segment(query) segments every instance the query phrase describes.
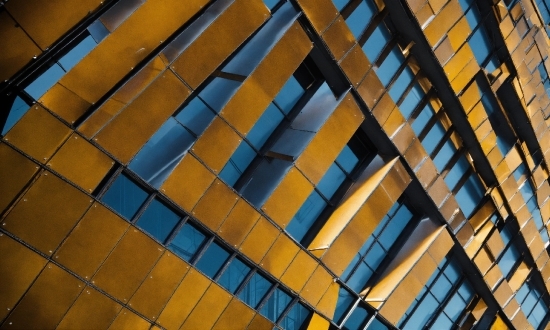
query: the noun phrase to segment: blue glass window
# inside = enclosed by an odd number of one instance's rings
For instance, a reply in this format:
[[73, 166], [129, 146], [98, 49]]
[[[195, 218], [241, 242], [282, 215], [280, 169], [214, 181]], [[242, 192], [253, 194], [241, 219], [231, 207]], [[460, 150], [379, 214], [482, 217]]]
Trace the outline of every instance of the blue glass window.
[[260, 274], [256, 272], [250, 279], [241, 291], [239, 292], [238, 297], [252, 308], [257, 308], [259, 304], [262, 300], [273, 284]]
[[444, 170], [446, 166], [457, 150], [453, 143], [451, 139], [447, 139], [447, 141], [443, 144], [441, 148], [438, 152], [436, 156], [433, 160], [436, 167], [440, 173]]
[[417, 117], [414, 121], [411, 126], [416, 135], [419, 136], [428, 123], [429, 121], [435, 113], [435, 112], [430, 104], [428, 103], [421, 111]]
[[293, 306], [284, 318], [279, 324], [283, 329], [290, 330], [299, 330], [306, 319], [311, 315], [311, 311], [306, 308], [305, 306], [300, 303], [293, 304]]
[[1, 132], [2, 135], [6, 134], [21, 118], [30, 108], [30, 105], [26, 103], [23, 99], [17, 96], [13, 104], [12, 105], [5, 124]]
[[149, 233], [159, 241], [164, 242], [177, 224], [181, 218], [162, 203], [158, 199], [154, 199], [137, 221], [136, 225]]
[[280, 0], [264, 0], [264, 2], [269, 9], [271, 10], [276, 6], [279, 1]]
[[95, 40], [93, 39], [91, 35], [89, 35], [80, 42], [65, 55], [59, 59], [59, 63], [65, 71], [69, 71], [71, 69], [87, 55], [97, 44]]
[[339, 293], [336, 307], [333, 319], [337, 324], [341, 323], [356, 300], [356, 297], [350, 293], [346, 288], [340, 287]]
[[473, 172], [469, 177], [464, 184], [456, 194], [455, 197], [462, 211], [467, 218], [472, 214], [475, 208], [480, 201], [483, 197], [485, 192], [482, 185], [480, 181]]
[[288, 226], [286, 227], [286, 231], [294, 238], [299, 241], [302, 240], [305, 235], [326, 206], [327, 205], [323, 198], [315, 191], [313, 191], [290, 222]]
[[87, 29], [90, 34], [98, 45], [106, 36], [110, 34], [109, 30], [108, 30], [102, 22], [98, 19], [99, 20], [94, 21]]
[[136, 184], [125, 175], [121, 174], [116, 179], [105, 194], [102, 196], [101, 201], [112, 208], [117, 212], [128, 220], [132, 219], [138, 210], [148, 197], [148, 193]]
[[215, 115], [213, 111], [205, 105], [203, 101], [199, 98], [195, 98], [185, 106], [174, 118], [194, 133], [195, 135], [200, 136], [213, 119]]
[[293, 75], [292, 75], [282, 88], [274, 100], [277, 105], [283, 112], [283, 113], [288, 114], [290, 111], [299, 100], [305, 92], [305, 91]]
[[347, 330], [351, 330], [360, 329], [364, 327], [368, 319], [371, 315], [370, 314], [366, 309], [366, 308], [360, 305], [358, 305], [352, 312], [348, 319], [345, 322], [342, 328], [343, 329]]
[[368, 58], [371, 62], [375, 62], [382, 51], [386, 45], [391, 39], [391, 35], [390, 33], [383, 23], [380, 23], [374, 30], [365, 43], [362, 48]]
[[241, 143], [223, 169], [220, 173], [220, 178], [222, 178], [228, 185], [233, 186], [256, 156], [258, 154], [250, 146], [246, 141], [242, 141]]
[[229, 257], [229, 252], [216, 242], [212, 242], [207, 248], [200, 258], [196, 264], [196, 267], [209, 277], [213, 279], [225, 263]]
[[332, 197], [338, 188], [344, 181], [346, 179], [346, 175], [339, 166], [334, 162], [329, 169], [325, 174], [322, 179], [317, 186], [320, 192], [328, 199]]
[[389, 53], [380, 66], [376, 71], [377, 75], [384, 86], [388, 86], [388, 85], [394, 76], [405, 59], [403, 55], [396, 45]]
[[391, 86], [389, 93], [394, 102], [397, 103], [409, 85], [413, 81], [414, 76], [410, 68], [406, 67], [401, 73]]
[[59, 64], [55, 63], [47, 70], [35, 80], [25, 88], [25, 91], [32, 97], [37, 100], [59, 80], [65, 73]]
[[258, 150], [260, 150], [267, 140], [277, 127], [283, 120], [284, 116], [274, 103], [271, 103], [248, 134], [247, 137], [248, 141]]
[[399, 108], [404, 117], [407, 119], [409, 118], [424, 96], [425, 94], [421, 87], [418, 83], [415, 83], [408, 93], [399, 106]]
[[231, 261], [218, 280], [218, 283], [228, 290], [229, 292], [234, 293], [239, 287], [245, 278], [248, 273], [250, 272], [251, 268], [239, 259], [237, 257]]
[[361, 35], [372, 18], [376, 10], [373, 3], [369, 0], [365, 1], [361, 1], [357, 8], [356, 8], [346, 20], [347, 24], [355, 38], [359, 39]]
[[369, 325], [367, 328], [367, 330], [389, 330], [389, 328], [385, 325], [379, 319], [375, 318]]
[[293, 298], [281, 289], [277, 287], [272, 293], [264, 304], [260, 310], [260, 314], [261, 314], [273, 322], [276, 322], [284, 311], [288, 306]]
[[549, 311], [548, 307], [545, 303], [539, 289], [535, 286], [534, 279], [527, 279], [523, 284], [518, 291], [515, 298], [520, 305], [521, 309], [527, 317], [528, 321], [536, 329], [540, 327], [542, 322], [545, 318]]
[[449, 188], [449, 189], [453, 190], [460, 180], [468, 170], [471, 167], [464, 155], [462, 155], [447, 174], [444, 179]]
[[338, 10], [339, 11], [341, 11], [349, 1], [350, 0], [332, 0], [334, 4]]
[[422, 141], [422, 145], [423, 145], [428, 155], [431, 155], [434, 150], [435, 150], [436, 146], [440, 143], [444, 136], [446, 132], [444, 127], [443, 126], [440, 122], [436, 122], [434, 125]]
[[196, 254], [202, 246], [206, 240], [206, 236], [193, 225], [191, 223], [187, 222], [179, 231], [174, 239], [171, 241], [167, 247], [176, 254], [185, 260], [190, 261]]
[[341, 167], [345, 171], [346, 171], [349, 175], [358, 163], [359, 159], [347, 144], [340, 153], [336, 160], [336, 161]]
[[216, 111], [218, 114], [240, 86], [241, 82], [220, 77], [216, 77], [199, 93], [199, 97], [215, 111]]

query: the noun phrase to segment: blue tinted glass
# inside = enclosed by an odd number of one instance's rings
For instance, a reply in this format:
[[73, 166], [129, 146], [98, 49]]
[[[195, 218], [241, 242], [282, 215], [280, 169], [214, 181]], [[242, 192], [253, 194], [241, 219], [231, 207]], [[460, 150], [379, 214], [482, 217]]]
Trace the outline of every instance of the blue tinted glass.
[[138, 220], [136, 225], [149, 233], [154, 237], [161, 242], [164, 242], [168, 236], [172, 231], [179, 221], [180, 217], [169, 209], [159, 201], [155, 199], [147, 208]]
[[390, 329], [379, 320], [380, 319], [375, 318], [369, 325], [367, 328], [367, 330], [387, 330]]
[[346, 316], [347, 312], [352, 305], [356, 301], [356, 297], [346, 290], [345, 288], [341, 287], [339, 293], [336, 307], [333, 319], [337, 324], [340, 324], [345, 316]]
[[308, 317], [312, 313], [308, 309], [301, 304], [296, 302], [293, 306], [282, 321], [281, 320], [280, 325], [283, 329], [290, 330], [299, 330], [304, 322]]
[[346, 283], [353, 290], [359, 294], [365, 285], [372, 275], [373, 271], [368, 265], [363, 262], [362, 261], [354, 273]]
[[528, 174], [527, 167], [522, 162], [513, 173], [515, 179], [519, 182], [523, 182], [523, 179], [524, 181], [527, 174]]
[[238, 288], [249, 272], [251, 268], [239, 259], [234, 258], [229, 265], [224, 271], [221, 276], [218, 280], [218, 283], [228, 290], [229, 292], [234, 293]]
[[378, 266], [382, 261], [386, 254], [386, 252], [381, 246], [378, 242], [377, 242], [372, 245], [372, 247], [367, 254], [365, 258], [366, 261], [372, 269], [376, 269]]
[[224, 180], [229, 186], [233, 186], [237, 181], [240, 177], [242, 173], [238, 170], [236, 166], [230, 161], [229, 161], [220, 173], [220, 178]]
[[270, 296], [267, 301], [262, 307], [259, 314], [261, 314], [273, 322], [276, 322], [292, 300], [293, 298], [279, 288], [276, 288]]
[[255, 273], [248, 282], [238, 295], [239, 298], [253, 308], [256, 308], [265, 295], [273, 284], [266, 279], [266, 278], [258, 273]]
[[347, 144], [340, 153], [337, 158], [336, 161], [348, 174], [352, 171], [359, 161], [358, 157], [355, 154]]
[[434, 296], [440, 303], [444, 301], [450, 291], [452, 287], [452, 285], [450, 281], [444, 276], [439, 276], [438, 278], [431, 288], [430, 291]]
[[461, 6], [463, 11], [466, 11], [470, 6], [473, 0], [459, 0], [459, 2]]
[[122, 174], [117, 177], [117, 178], [109, 188], [109, 190], [105, 193], [101, 199], [101, 201], [112, 208], [127, 219], [132, 219], [149, 194], [139, 187], [126, 176]]
[[520, 255], [515, 246], [510, 246], [507, 250], [502, 256], [502, 257], [498, 263], [499, 267], [504, 275], [504, 276], [508, 276], [512, 268], [516, 263], [520, 256]]
[[488, 56], [490, 52], [491, 44], [490, 46], [490, 41], [487, 36], [486, 30], [482, 27], [473, 34], [469, 40], [469, 44], [479, 64], [482, 64]]
[[218, 244], [216, 242], [212, 242], [208, 247], [206, 251], [202, 255], [196, 264], [196, 267], [203, 272], [203, 273], [213, 279], [227, 260], [229, 256], [229, 252], [228, 252]]
[[35, 80], [25, 88], [25, 91], [32, 97], [37, 100], [58, 81], [65, 73], [65, 72], [57, 63], [53, 65]]
[[469, 217], [483, 196], [484, 191], [481, 184], [476, 176], [473, 173], [467, 180], [461, 189], [457, 193], [455, 197], [461, 209], [466, 217]]
[[450, 160], [453, 156], [456, 151], [456, 149], [453, 143], [449, 138], [443, 145], [436, 155], [433, 160], [436, 167], [441, 174], [445, 168], [445, 167]]
[[445, 130], [443, 126], [440, 122], [436, 122], [434, 125], [422, 141], [422, 144], [429, 156], [433, 152], [437, 145], [441, 140], [445, 134]]
[[219, 113], [221, 110], [233, 95], [240, 86], [241, 82], [233, 80], [216, 77], [199, 93], [199, 97], [214, 110]]
[[195, 98], [185, 106], [175, 117], [180, 123], [192, 131], [195, 135], [200, 136], [213, 119], [215, 115], [213, 111], [208, 108], [200, 98]]
[[275, 98], [275, 102], [284, 113], [288, 114], [292, 108], [298, 101], [305, 92], [304, 90], [294, 76], [291, 76], [282, 88], [281, 90]]
[[531, 290], [524, 300], [523, 301], [521, 305], [522, 310], [526, 311], [528, 314], [531, 310], [535, 305], [538, 299], [538, 297], [534, 290], [531, 289]]
[[398, 70], [400, 66], [404, 61], [403, 55], [396, 45], [390, 52], [384, 60], [380, 67], [376, 71], [377, 75], [384, 86], [388, 85]]
[[344, 173], [336, 163], [333, 163], [322, 179], [317, 186], [317, 187], [326, 198], [330, 199], [336, 191], [344, 181], [346, 177], [345, 173]]
[[383, 233], [379, 236], [379, 241], [385, 249], [389, 250], [398, 237], [409, 222], [412, 217], [412, 213], [410, 211], [407, 207], [403, 205], [399, 209], [398, 213], [395, 214], [388, 224], [384, 229]]
[[389, 91], [389, 93], [394, 102], [397, 103], [411, 82], [413, 80], [414, 76], [410, 68], [406, 67], [392, 85]]
[[370, 0], [365, 1], [361, 1], [359, 5], [351, 14], [346, 20], [348, 26], [356, 39], [360, 39], [359, 38], [369, 22], [372, 18], [375, 10], [373, 5]]
[[286, 228], [286, 230], [292, 237], [298, 241], [300, 241], [305, 235], [326, 206], [326, 202], [322, 198], [316, 191], [313, 191], [293, 218], [289, 224]]
[[375, 62], [380, 53], [386, 45], [389, 40], [391, 39], [391, 35], [387, 28], [386, 28], [384, 24], [379, 24], [372, 33], [362, 48], [365, 53], [370, 61]]
[[64, 69], [68, 71], [72, 68], [79, 62], [97, 45], [96, 41], [89, 35], [79, 43], [59, 60], [59, 62]]
[[189, 148], [194, 143], [195, 139], [186, 129], [177, 122], [174, 118], [170, 117], [140, 151], [130, 163], [129, 168], [145, 180], [158, 189], [184, 156]]
[[272, 103], [271, 103], [250, 131], [246, 137], [254, 147], [258, 150], [262, 148], [262, 147], [269, 137], [281, 122], [284, 117], [277, 107]]
[[23, 100], [18, 95], [12, 105], [4, 126], [1, 132], [2, 135], [6, 134], [21, 118], [29, 109], [31, 107]]
[[206, 240], [206, 236], [194, 227], [195, 226], [187, 222], [180, 230], [174, 239], [170, 243], [167, 247], [180, 257], [189, 262], [195, 255]]
[[404, 117], [407, 119], [409, 118], [425, 94], [422, 89], [417, 82], [411, 89], [405, 98], [399, 106], [399, 108]]
[[109, 31], [103, 24], [99, 19], [95, 21], [88, 27], [88, 31], [97, 43], [101, 42], [110, 32]]
[[448, 278], [451, 283], [456, 283], [458, 280], [460, 276], [460, 272], [459, 271], [460, 267], [454, 262], [452, 262], [448, 264], [444, 271], [445, 276]]
[[235, 183], [256, 156], [256, 152], [252, 149], [248, 143], [243, 140], [228, 162], [220, 174], [220, 177], [230, 185], [234, 185]]
[[273, 7], [280, 1], [278, 0], [263, 0], [266, 5], [270, 10], [274, 8]]
[[458, 292], [464, 300], [464, 301], [468, 302], [472, 299], [474, 295], [474, 291], [469, 282], [465, 281], [466, 282], [463, 282], [458, 291]]
[[[530, 200], [534, 193], [529, 182], [530, 181], [525, 181], [521, 188], [520, 187], [520, 191], [525, 201], [526, 201]], [[536, 206], [536, 204], [531, 206], [533, 208], [529, 210], [532, 211]]]
[[474, 30], [477, 26], [479, 23], [481, 18], [477, 8], [474, 6], [473, 5], [472, 9], [467, 12], [465, 16], [471, 29]]
[[441, 313], [437, 319], [433, 324], [431, 327], [431, 328], [436, 329], [452, 329], [454, 325], [454, 323], [443, 313]]
[[459, 295], [455, 293], [453, 297], [450, 300], [445, 307], [444, 311], [448, 316], [451, 320], [456, 321], [466, 306], [466, 304]]
[[439, 305], [437, 301], [432, 295], [428, 293], [413, 314], [403, 329], [421, 329], [432, 315]]
[[370, 314], [363, 306], [359, 305], [358, 305], [351, 314], [349, 318], [346, 321], [342, 329], [350, 330], [361, 329], [365, 324]]
[[339, 11], [341, 11], [349, 1], [350, 0], [332, 0], [334, 4]]
[[456, 162], [452, 168], [447, 174], [444, 179], [444, 180], [447, 184], [449, 188], [449, 189], [453, 190], [456, 185], [469, 168], [469, 164], [465, 156], [461, 156], [457, 162]]
[[411, 125], [413, 130], [417, 136], [419, 136], [424, 128], [427, 124], [430, 119], [433, 115], [434, 114], [434, 110], [432, 109], [431, 105], [427, 104], [419, 114], [418, 116]]
[[534, 327], [537, 328], [543, 320], [546, 315], [548, 312], [548, 307], [545, 306], [543, 301], [541, 300], [540, 299], [531, 313], [530, 317], [529, 315], [529, 320]]

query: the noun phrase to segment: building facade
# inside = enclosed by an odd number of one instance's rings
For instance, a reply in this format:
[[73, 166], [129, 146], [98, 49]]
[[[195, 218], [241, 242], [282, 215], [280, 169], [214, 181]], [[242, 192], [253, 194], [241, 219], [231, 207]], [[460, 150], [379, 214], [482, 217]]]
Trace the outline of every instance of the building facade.
[[548, 328], [550, 299], [549, 231], [550, 97], [549, 61], [550, 5], [546, 0], [146, 0], [70, 1], [7, 0], [0, 2], [0, 139], [0, 329], [60, 328], [73, 329], [540, 329]]

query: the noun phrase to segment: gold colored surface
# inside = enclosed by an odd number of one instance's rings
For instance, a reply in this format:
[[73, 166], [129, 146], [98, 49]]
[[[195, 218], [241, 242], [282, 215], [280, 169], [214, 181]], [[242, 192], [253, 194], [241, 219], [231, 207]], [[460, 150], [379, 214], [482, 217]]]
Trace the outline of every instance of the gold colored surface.
[[278, 186], [267, 200], [262, 207], [262, 210], [274, 221], [283, 228], [285, 227], [296, 213], [313, 190], [313, 187], [309, 181], [293, 166], [287, 173]]
[[441, 65], [445, 64], [450, 57], [454, 54], [455, 50], [452, 46], [450, 41], [448, 37], [445, 37], [442, 42], [438, 45], [434, 52]]
[[25, 32], [10, 16], [5, 10], [0, 13], [0, 39], [4, 45], [9, 45], [9, 47], [4, 47], [0, 55], [0, 82], [8, 79], [27, 64], [34, 56], [38, 55], [42, 52], [33, 42]]
[[481, 249], [477, 255], [474, 259], [474, 262], [480, 271], [482, 275], [485, 275], [491, 266], [493, 262], [493, 258], [489, 256], [485, 249]]
[[69, 310], [61, 322], [57, 327], [57, 329], [81, 329], [85, 328], [94, 329], [107, 329], [122, 308], [122, 306], [98, 291], [88, 286], [86, 286], [76, 301]]
[[458, 1], [449, 1], [447, 4], [435, 17], [424, 30], [425, 36], [431, 46], [435, 46], [442, 37], [446, 35], [446, 33], [463, 14], [462, 10]]
[[236, 247], [240, 246], [243, 241], [258, 220], [261, 215], [243, 199], [239, 199], [225, 220], [217, 231], [220, 236], [229, 243]]
[[39, 102], [45, 107], [53, 111], [69, 123], [73, 123], [83, 115], [92, 105], [57, 82], [50, 90], [39, 99]]
[[[381, 114], [387, 114], [384, 119], [378, 118], [381, 116], [375, 114], [375, 116], [381, 124], [384, 122], [391, 111], [395, 106], [395, 104], [391, 98], [387, 94], [383, 94], [385, 89], [374, 70], [370, 70], [367, 74], [361, 83], [357, 88], [357, 91], [368, 107], [372, 110], [377, 102], [380, 100], [380, 104], [377, 105], [373, 113]], [[380, 99], [382, 95], [384, 95], [381, 100]]]
[[191, 269], [184, 278], [166, 305], [158, 319], [158, 323], [162, 326], [168, 329], [178, 329], [188, 316], [207, 289], [212, 282], [207, 278], [194, 269]]
[[103, 152], [78, 135], [73, 133], [61, 148], [52, 158], [48, 163], [51, 168], [79, 186], [85, 190], [91, 193], [103, 179], [112, 166], [114, 162]]
[[364, 116], [350, 93], [347, 93], [344, 98], [332, 114], [313, 138], [309, 144], [295, 162], [295, 166], [315, 185], [320, 182], [327, 170], [328, 170], [364, 119]]
[[91, 278], [96, 271], [107, 257], [109, 253], [120, 239], [129, 226], [129, 224], [117, 215], [98, 203], [94, 203], [88, 211], [63, 243], [55, 255], [56, 260], [79, 275], [87, 279]]
[[498, 282], [503, 276], [503, 275], [498, 265], [494, 265], [487, 273], [484, 277], [485, 282], [487, 283], [489, 288], [492, 290]]
[[44, 269], [28, 291], [24, 295], [15, 308], [4, 322], [4, 326], [12, 325], [10, 327], [21, 329], [54, 329], [58, 324], [69, 309], [81, 291], [83, 290], [84, 284], [76, 278], [54, 264], [49, 263]]
[[[194, 0], [186, 1], [186, 6], [181, 6], [178, 0], [156, 0], [145, 2], [112, 33], [108, 36], [61, 79], [60, 83], [90, 103], [95, 103], [128, 73], [154, 49], [177, 29], [199, 11], [208, 1], [204, 0]], [[168, 94], [172, 97], [164, 98], [161, 93], [156, 95], [155, 102], [162, 102], [171, 99], [177, 99], [176, 94]], [[163, 109], [162, 104], [156, 106], [157, 110]]]
[[404, 157], [407, 162], [412, 169], [417, 172], [420, 170], [419, 166], [423, 164], [424, 160], [428, 157], [424, 148], [420, 141], [418, 139], [414, 139], [414, 140], [410, 146], [405, 152]]
[[110, 99], [121, 102], [123, 104], [127, 104], [131, 103], [133, 99], [143, 92], [153, 81], [155, 81], [166, 67], [160, 56], [155, 56], [150, 62], [132, 77], [121, 87], [117, 91]]
[[281, 281], [293, 290], [299, 293], [311, 276], [318, 264], [312, 257], [302, 250], [300, 250], [281, 278]]
[[125, 234], [97, 272], [92, 279], [96, 286], [124, 302], [128, 301], [132, 295], [138, 288], [154, 265], [160, 257], [163, 251], [160, 245], [144, 234], [136, 229], [132, 228]]
[[143, 283], [129, 301], [129, 305], [134, 309], [149, 319], [154, 320], [158, 317], [160, 313], [176, 289], [189, 269], [189, 265], [184, 261], [180, 259], [169, 251], [165, 251], [160, 259], [148, 275]]
[[439, 12], [448, 1], [449, 0], [428, 0], [428, 1], [433, 9], [434, 12], [437, 13]]
[[416, 17], [420, 26], [424, 27], [429, 20], [433, 18], [434, 14], [433, 10], [428, 2], [426, 1], [425, 5], [419, 10], [416, 13]]
[[279, 234], [278, 229], [262, 216], [259, 220], [244, 241], [239, 250], [256, 263], [259, 263], [273, 243]]
[[0, 295], [0, 320], [3, 320], [10, 311], [29, 287], [48, 261], [42, 257], [21, 244], [5, 235], [0, 236], [0, 237], [0, 251], [2, 251], [2, 261], [0, 264]]
[[[191, 88], [195, 89], [257, 29], [266, 20], [270, 17], [269, 12], [265, 5], [260, 0], [237, 0], [204, 31], [173, 63], [172, 68]], [[208, 57], [203, 55], [208, 53]]]
[[361, 48], [357, 43], [352, 48], [345, 56], [340, 62], [340, 66], [346, 75], [353, 86], [357, 87], [363, 79], [368, 70], [372, 67], [370, 62]]
[[513, 293], [507, 281], [502, 281], [497, 289], [495, 290], [494, 295], [497, 301], [500, 305], [501, 306], [505, 306], [505, 304], [511, 297]]
[[406, 151], [416, 139], [416, 135], [411, 127], [408, 122], [405, 122], [403, 126], [401, 126], [399, 130], [392, 136], [392, 141], [398, 150], [399, 150], [403, 155]]
[[192, 149], [193, 153], [216, 173], [219, 173], [233, 154], [243, 139], [224, 121], [217, 116], [196, 142]]
[[0, 143], [0, 182], [3, 184], [0, 184], [0, 210], [5, 210], [8, 206], [22, 189], [28, 183], [38, 170], [38, 166], [5, 144]]
[[500, 235], [498, 231], [494, 231], [492, 235], [489, 238], [487, 242], [487, 246], [488, 246], [492, 254], [495, 258], [502, 252], [505, 246]]
[[192, 155], [188, 153], [184, 156], [182, 160], [177, 166], [161, 187], [161, 191], [163, 192], [177, 204], [182, 207], [185, 211], [190, 212], [214, 180], [215, 176], [202, 164]]
[[248, 326], [247, 330], [269, 330], [273, 329], [273, 323], [272, 323], [267, 319], [260, 314], [259, 313], [254, 316], [254, 317]]
[[238, 330], [245, 329], [255, 315], [255, 311], [242, 302], [236, 298], [233, 298], [228, 305], [215, 324], [212, 329], [215, 330]]
[[280, 278], [294, 259], [300, 249], [297, 244], [292, 241], [288, 236], [281, 234], [273, 244], [265, 256], [261, 261], [260, 266], [276, 278]]
[[335, 60], [340, 61], [343, 57], [356, 43], [355, 39], [343, 17], [339, 16], [330, 26], [321, 36], [327, 45], [333, 56]]
[[99, 132], [94, 140], [123, 163], [128, 163], [135, 154], [174, 112], [179, 105], [186, 99], [190, 92], [186, 86], [170, 71], [165, 71], [162, 75], [157, 78], [148, 88], [117, 116]]
[[96, 110], [79, 126], [77, 130], [86, 137], [90, 139], [102, 129], [125, 105], [118, 101], [114, 100], [111, 98], [104, 103]]
[[468, 63], [472, 59], [474, 59], [474, 56], [469, 44], [464, 44], [455, 54], [444, 66], [444, 70], [449, 80], [452, 82]]
[[198, 303], [189, 317], [185, 321], [180, 329], [210, 329], [218, 319], [220, 315], [228, 305], [233, 295], [230, 294], [215, 283], [212, 283], [206, 291]]
[[307, 330], [324, 330], [324, 329], [328, 330], [330, 326], [330, 322], [322, 317], [318, 314], [317, 313], [313, 313], [313, 315], [308, 325]]
[[[469, 113], [472, 108], [477, 104], [481, 98], [481, 96], [479, 92], [479, 88], [475, 80], [467, 88], [459, 98], [466, 113]], [[477, 106], [483, 108], [483, 105], [479, 104], [481, 105]]]
[[211, 229], [215, 231], [219, 228], [222, 222], [227, 216], [238, 200], [238, 195], [224, 183], [218, 179], [215, 179], [211, 186], [205, 193], [192, 211], [193, 216], [200, 220], [204, 224]]
[[427, 158], [426, 160], [416, 172], [416, 175], [422, 186], [425, 189], [432, 184], [434, 180], [438, 174], [437, 170], [430, 158]]
[[467, 39], [471, 32], [468, 21], [467, 21], [466, 17], [462, 17], [449, 31], [447, 35], [451, 45], [455, 50], [459, 48], [465, 43]]
[[428, 252], [432, 257], [437, 264], [439, 264], [452, 248], [454, 244], [454, 242], [451, 237], [447, 230], [442, 230], [437, 237], [432, 243], [428, 249]]
[[317, 311], [321, 313], [331, 319], [334, 315], [335, 310], [338, 298], [338, 295], [340, 286], [336, 282], [332, 282], [319, 302], [316, 306]]
[[429, 279], [432, 275], [435, 270], [436, 270], [437, 266], [436, 262], [433, 259], [428, 253], [425, 253], [417, 262], [413, 268], [412, 273], [420, 283], [427, 283]]
[[520, 306], [515, 299], [511, 299], [508, 303], [504, 309], [504, 314], [510, 318], [514, 316], [520, 307]]
[[436, 180], [429, 189], [428, 192], [429, 195], [437, 206], [440, 207], [445, 200], [447, 196], [450, 192], [448, 188], [445, 183], [441, 177], [438, 177]]
[[55, 151], [66, 139], [70, 133], [70, 129], [63, 124], [40, 106], [35, 104], [6, 135], [4, 139], [15, 145], [18, 148], [38, 161], [45, 163], [52, 156]]
[[474, 75], [480, 70], [479, 64], [478, 64], [476, 59], [472, 58], [453, 80], [452, 79], [451, 85], [456, 94], [459, 94], [464, 88], [471, 80]]
[[487, 115], [484, 108], [481, 103], [478, 103], [468, 114], [468, 120], [471, 126], [474, 130], [482, 124], [483, 122], [487, 120]]
[[51, 255], [91, 204], [90, 198], [84, 194], [55, 176], [51, 173], [43, 172], [3, 221], [3, 228], [14, 234], [46, 254]]
[[303, 11], [311, 22], [315, 30], [319, 33], [324, 32], [327, 27], [332, 23], [339, 13], [332, 1], [328, 0], [298, 0], [298, 3]]
[[524, 261], [521, 262], [521, 263], [515, 271], [510, 280], [509, 283], [510, 287], [515, 293], [521, 286], [523, 284], [530, 273], [530, 269]]
[[140, 317], [136, 314], [125, 308], [122, 308], [118, 315], [108, 329], [111, 330], [147, 330], [150, 328], [151, 324], [144, 319]]
[[314, 306], [319, 302], [321, 298], [333, 281], [332, 276], [319, 264], [310, 278], [301, 291], [300, 296], [304, 298], [307, 302]]
[[397, 131], [406, 123], [406, 121], [398, 107], [394, 107], [387, 120], [383, 123], [382, 128], [388, 136], [388, 137], [392, 138]]

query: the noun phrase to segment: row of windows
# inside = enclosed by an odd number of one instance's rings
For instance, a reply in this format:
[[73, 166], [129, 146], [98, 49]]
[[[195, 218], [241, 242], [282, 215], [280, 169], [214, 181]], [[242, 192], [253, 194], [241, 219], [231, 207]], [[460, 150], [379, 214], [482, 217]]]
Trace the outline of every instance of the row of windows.
[[264, 316], [284, 329], [299, 329], [306, 319], [311, 315], [311, 311], [286, 289], [280, 284], [274, 281], [244, 260], [240, 255], [232, 251], [199, 226], [192, 223], [187, 216], [182, 216], [171, 209], [157, 197], [153, 197], [125, 174], [121, 174], [114, 181], [101, 198], [101, 201], [145, 231], [162, 243], [170, 250], [193, 265], [208, 277], [215, 281], [251, 307], [257, 310]]
[[361, 329], [370, 330], [386, 330], [390, 329], [375, 313], [372, 307], [366, 304], [358, 295], [351, 292], [342, 286], [339, 291], [333, 321], [338, 325], [340, 329], [349, 330], [357, 330]]

